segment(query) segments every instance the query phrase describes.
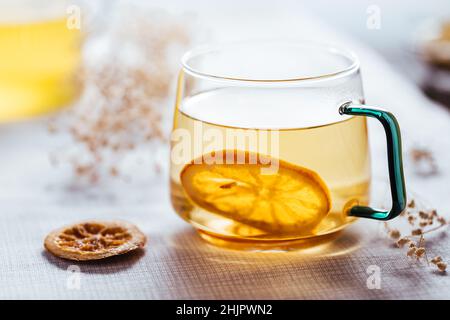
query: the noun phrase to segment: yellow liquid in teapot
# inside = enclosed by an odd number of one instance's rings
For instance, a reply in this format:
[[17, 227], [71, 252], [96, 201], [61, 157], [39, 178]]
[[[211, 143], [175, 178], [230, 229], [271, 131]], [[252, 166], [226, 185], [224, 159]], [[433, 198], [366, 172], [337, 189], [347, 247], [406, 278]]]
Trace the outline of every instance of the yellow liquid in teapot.
[[75, 79], [75, 74], [80, 64], [80, 30], [67, 28], [66, 17], [41, 21], [19, 22], [0, 22], [0, 122], [21, 119], [45, 113], [71, 102], [77, 94], [78, 90]]

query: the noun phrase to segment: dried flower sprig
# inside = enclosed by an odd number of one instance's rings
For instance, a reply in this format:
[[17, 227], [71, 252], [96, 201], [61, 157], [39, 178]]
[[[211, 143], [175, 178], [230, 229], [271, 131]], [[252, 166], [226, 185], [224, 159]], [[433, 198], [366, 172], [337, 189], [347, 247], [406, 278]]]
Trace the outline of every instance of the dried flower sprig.
[[444, 228], [448, 224], [445, 218], [439, 215], [436, 210], [427, 210], [419, 209], [414, 199], [409, 202], [405, 211], [400, 216], [406, 220], [411, 229], [407, 235], [402, 236], [401, 231], [391, 227], [388, 222], [384, 222], [385, 229], [389, 237], [394, 240], [397, 247], [400, 248], [408, 247], [406, 253], [407, 257], [414, 258], [419, 261], [425, 259], [428, 265], [432, 264], [441, 272], [446, 272], [447, 265], [440, 256], [438, 256], [430, 260], [428, 259], [425, 244], [425, 236], [440, 229]]
[[[109, 48], [100, 58], [87, 58], [79, 75], [84, 91], [78, 102], [70, 109], [56, 118], [50, 123], [48, 128], [51, 133], [62, 133], [68, 135], [72, 141], [70, 145], [51, 155], [53, 163], [68, 163], [73, 169], [75, 177], [94, 184], [104, 175], [115, 177], [123, 175], [120, 166], [127, 156], [135, 153], [138, 148], [159, 141], [164, 142], [166, 138], [161, 123], [163, 107], [166, 103], [165, 100], [170, 94], [171, 85], [178, 67], [171, 58], [174, 48], [184, 47], [189, 41], [189, 36], [184, 25], [168, 15], [146, 9], [147, 13], [135, 14], [127, 18], [134, 20], [129, 23], [124, 16], [119, 26], [112, 23], [107, 27], [107, 31], [89, 41], [99, 41]], [[91, 52], [85, 49], [87, 57]]]

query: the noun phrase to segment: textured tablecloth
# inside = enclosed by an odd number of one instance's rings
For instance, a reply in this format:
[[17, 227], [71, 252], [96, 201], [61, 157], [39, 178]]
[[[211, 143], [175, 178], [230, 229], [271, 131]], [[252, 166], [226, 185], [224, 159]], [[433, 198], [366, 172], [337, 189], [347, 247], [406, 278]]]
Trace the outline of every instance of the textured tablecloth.
[[[340, 238], [320, 248], [284, 253], [264, 253], [231, 251], [213, 247], [201, 241], [190, 226], [176, 216], [169, 204], [167, 172], [139, 182], [113, 183], [99, 190], [75, 190], [68, 188], [69, 173], [51, 167], [47, 157], [55, 143], [45, 130], [45, 119], [12, 125], [0, 125], [0, 298], [63, 299], [67, 298], [88, 299], [295, 299], [371, 299], [450, 298], [450, 277], [434, 272], [422, 264], [407, 259], [402, 251], [391, 246], [383, 236], [381, 223], [361, 220], [347, 229]], [[448, 112], [426, 100], [418, 90], [397, 74], [376, 54], [319, 22], [297, 5], [272, 7], [264, 2], [245, 5], [230, 1], [227, 6], [206, 8], [208, 2], [194, 1], [189, 4], [200, 18], [201, 24], [215, 41], [259, 37], [309, 38], [346, 44], [360, 55], [368, 104], [389, 108], [397, 115], [401, 124], [406, 150], [412, 146], [427, 146], [435, 153], [441, 174], [425, 179], [414, 174], [410, 162], [406, 160], [405, 169], [408, 188], [443, 212], [450, 212], [450, 198], [448, 183], [450, 175], [450, 118]], [[150, 238], [145, 251], [100, 262], [75, 264], [54, 257], [43, 251], [43, 239], [50, 230], [71, 222], [90, 218], [109, 219], [125, 219], [137, 224]], [[383, 184], [387, 176], [384, 133], [375, 119], [370, 125], [376, 196], [387, 191]], [[443, 232], [427, 243], [429, 251], [450, 258], [450, 240]], [[381, 289], [368, 289], [367, 282], [369, 265], [380, 267]], [[75, 279], [72, 270], [81, 270]], [[175, 7], [177, 3], [166, 4]]]

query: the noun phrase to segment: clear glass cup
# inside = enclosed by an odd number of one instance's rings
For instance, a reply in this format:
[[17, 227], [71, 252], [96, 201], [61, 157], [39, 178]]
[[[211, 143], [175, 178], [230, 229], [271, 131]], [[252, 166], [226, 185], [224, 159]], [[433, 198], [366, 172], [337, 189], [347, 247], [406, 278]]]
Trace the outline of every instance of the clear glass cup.
[[[214, 46], [203, 46], [186, 53], [182, 60], [182, 69], [179, 74], [171, 144], [171, 199], [175, 211], [198, 230], [203, 238], [217, 245], [242, 249], [266, 249], [303, 247], [323, 242], [333, 237], [357, 217], [387, 220], [396, 216], [405, 208], [406, 200], [402, 166], [400, 132], [394, 116], [389, 112], [364, 106], [365, 102], [358, 59], [351, 51], [324, 44], [256, 41]], [[377, 118], [386, 130], [392, 198], [392, 210], [382, 211], [368, 207], [371, 175], [366, 116]]]

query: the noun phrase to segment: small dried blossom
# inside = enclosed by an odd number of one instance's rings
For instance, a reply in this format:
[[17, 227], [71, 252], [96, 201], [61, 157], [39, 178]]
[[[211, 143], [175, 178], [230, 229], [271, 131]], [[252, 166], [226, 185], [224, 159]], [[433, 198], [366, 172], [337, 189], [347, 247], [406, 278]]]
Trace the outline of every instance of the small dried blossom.
[[392, 229], [389, 233], [389, 236], [394, 239], [398, 239], [402, 236], [401, 235], [400, 231], [399, 231], [395, 229], [393, 231]]
[[446, 271], [447, 265], [447, 264], [443, 262], [439, 262], [436, 264], [439, 270], [439, 271], [444, 272]]
[[430, 260], [431, 263], [436, 264], [442, 261], [442, 257], [441, 256], [437, 256]]
[[428, 219], [429, 217], [429, 215], [425, 212], [423, 211], [419, 211], [419, 217], [422, 219]]
[[411, 247], [407, 252], [407, 256], [409, 257], [412, 257], [416, 252], [417, 248], [414, 246], [415, 247]]
[[421, 247], [419, 248], [417, 248], [415, 252], [415, 254], [418, 259], [422, 257], [425, 253], [425, 248]]
[[399, 239], [396, 243], [399, 248], [401, 248], [405, 246], [407, 244], [411, 242], [411, 240], [407, 238], [403, 238]]
[[429, 221], [421, 221], [419, 224], [420, 227], [422, 228], [427, 226], [428, 224], [429, 226]]

